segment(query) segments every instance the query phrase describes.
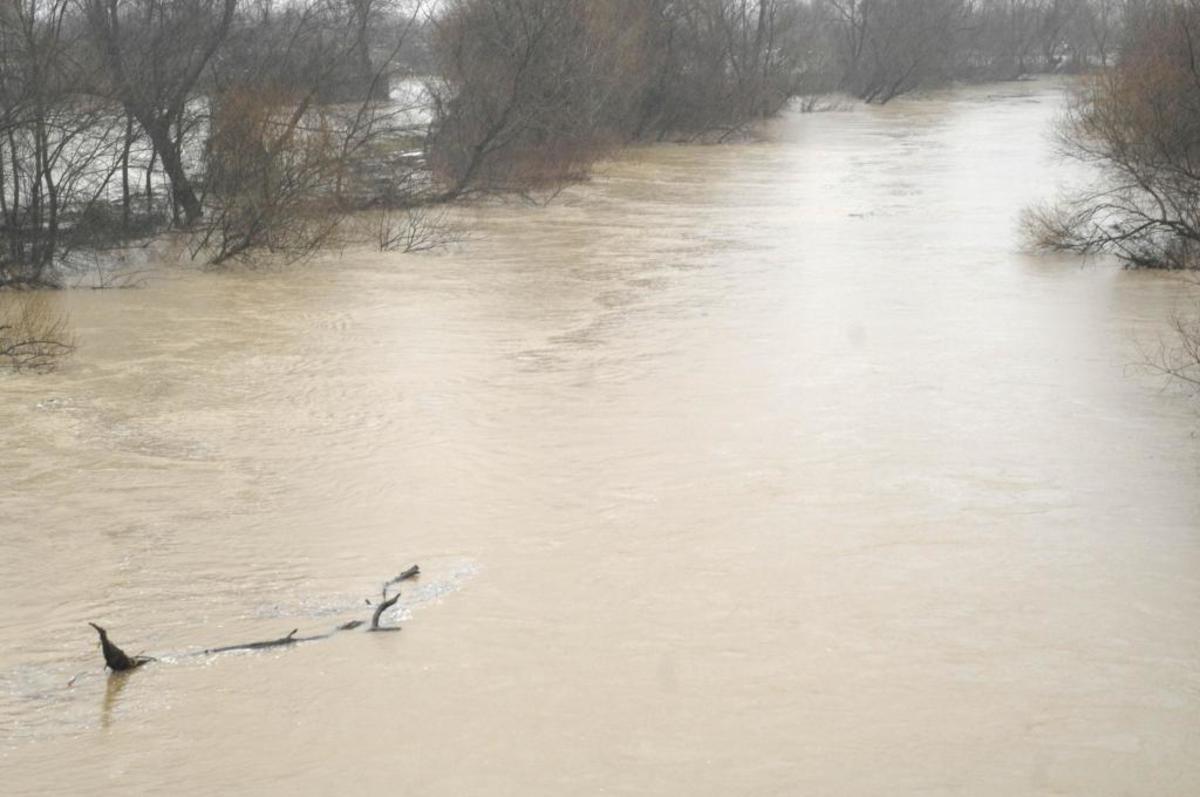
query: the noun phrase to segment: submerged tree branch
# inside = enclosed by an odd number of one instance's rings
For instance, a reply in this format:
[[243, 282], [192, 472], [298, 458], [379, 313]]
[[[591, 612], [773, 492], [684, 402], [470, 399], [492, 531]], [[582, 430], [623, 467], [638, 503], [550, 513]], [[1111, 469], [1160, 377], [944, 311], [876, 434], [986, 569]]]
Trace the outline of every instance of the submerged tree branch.
[[[339, 632], [356, 629], [365, 623], [361, 620], [351, 620], [338, 626], [328, 633], [301, 637], [298, 628], [277, 639], [247, 642], [204, 649], [198, 653], [187, 655], [214, 655], [227, 652], [263, 650], [330, 638]], [[158, 659], [144, 655], [130, 656], [108, 638], [107, 630], [94, 623], [88, 623], [98, 632], [106, 667], [115, 672], [131, 670]], [[382, 614], [395, 605], [401, 596], [399, 590], [389, 598], [388, 589], [395, 584], [415, 578], [420, 574], [420, 566], [414, 565], [383, 585], [383, 599], [374, 610], [368, 631], [399, 631], [399, 626], [379, 626]]]

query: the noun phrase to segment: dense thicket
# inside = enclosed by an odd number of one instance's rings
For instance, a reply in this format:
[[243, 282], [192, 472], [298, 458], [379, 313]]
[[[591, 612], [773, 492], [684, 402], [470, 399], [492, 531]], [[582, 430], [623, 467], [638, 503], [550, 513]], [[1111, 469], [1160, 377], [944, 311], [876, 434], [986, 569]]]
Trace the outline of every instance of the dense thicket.
[[902, 93], [959, 79], [1013, 79], [1032, 72], [1082, 71], [1109, 63], [1120, 36], [1127, 3], [1122, 0], [903, 0], [820, 0], [816, 6], [818, 24], [824, 32], [815, 42], [816, 59], [826, 66], [825, 86], [835, 86], [867, 102], [883, 103]]
[[430, 137], [430, 162], [449, 195], [544, 186], [581, 172], [609, 147], [634, 140], [728, 136], [752, 121], [776, 113], [795, 92], [794, 75], [799, 53], [783, 44], [797, 18], [794, 4], [776, 0], [694, 0], [688, 4], [661, 0], [455, 0], [438, 22], [434, 40], [440, 78], [434, 90], [435, 118]]

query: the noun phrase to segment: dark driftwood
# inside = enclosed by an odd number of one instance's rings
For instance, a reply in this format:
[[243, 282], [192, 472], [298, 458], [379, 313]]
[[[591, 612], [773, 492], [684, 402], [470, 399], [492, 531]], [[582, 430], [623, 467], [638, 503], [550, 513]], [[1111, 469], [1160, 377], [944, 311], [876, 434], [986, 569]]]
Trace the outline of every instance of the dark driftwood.
[[151, 657], [138, 655], [130, 657], [119, 647], [109, 640], [106, 629], [94, 623], [88, 623], [98, 632], [105, 663], [108, 668], [115, 672], [131, 670], [155, 660]]
[[386, 596], [387, 588], [393, 585], [409, 579], [414, 578], [420, 574], [420, 569], [418, 565], [414, 565], [404, 571], [396, 577], [387, 582], [383, 586], [383, 596], [386, 601]]
[[391, 630], [399, 630], [399, 627], [384, 628], [380, 628], [379, 623], [381, 617], [383, 613], [397, 602], [401, 594], [399, 591], [390, 599], [386, 599], [386, 586], [384, 592], [385, 600], [378, 604], [372, 617], [370, 631]]
[[[329, 633], [298, 638], [298, 629], [294, 629], [282, 638], [238, 644], [206, 649], [197, 655], [208, 655], [241, 650], [258, 650], [286, 646], [329, 638], [338, 632], [356, 629], [365, 623], [361, 620], [352, 620], [338, 626]], [[146, 656], [130, 656], [109, 640], [105, 629], [94, 623], [89, 623], [99, 634], [106, 666], [115, 672], [130, 670], [157, 659]], [[383, 627], [379, 625], [382, 615], [398, 601], [401, 595], [399, 591], [389, 598], [388, 591], [392, 585], [417, 577], [420, 573], [419, 566], [414, 565], [385, 583], [382, 588], [382, 600], [374, 610], [368, 631], [399, 631], [399, 626]], [[367, 605], [372, 604], [368, 598]]]
[[393, 606], [399, 599], [401, 595], [399, 591], [389, 599], [388, 590], [390, 586], [415, 577], [420, 574], [419, 566], [414, 565], [383, 585], [382, 590], [382, 601], [377, 606], [373, 614], [369, 631], [375, 632], [386, 631], [397, 631], [401, 630], [399, 626], [381, 627], [379, 623], [383, 613]]
[[255, 650], [289, 645], [304, 641], [309, 641], [323, 637], [296, 638], [299, 629], [294, 629], [285, 636], [278, 639], [225, 646], [205, 650], [205, 654], [212, 654], [240, 650]]

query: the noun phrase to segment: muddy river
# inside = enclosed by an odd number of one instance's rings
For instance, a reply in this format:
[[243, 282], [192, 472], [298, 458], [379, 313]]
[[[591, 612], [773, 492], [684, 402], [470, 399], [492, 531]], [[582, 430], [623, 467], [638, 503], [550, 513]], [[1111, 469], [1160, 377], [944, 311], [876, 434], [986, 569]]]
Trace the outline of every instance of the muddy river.
[[[461, 210], [472, 237], [436, 255], [398, 255], [354, 249], [303, 266], [216, 273], [166, 269], [141, 289], [64, 294], [80, 350], [58, 374], [0, 376], [0, 792], [51, 793], [546, 795], [1187, 795], [1200, 790], [1200, 408], [1135, 366], [1183, 295], [1171, 277], [1021, 253], [1017, 215], [1075, 172], [1054, 157], [1049, 132], [1063, 99], [1061, 83], [968, 88], [867, 109], [785, 117], [747, 144], [635, 148], [547, 206], [511, 204]], [[391, 616], [402, 634], [350, 632], [294, 648], [196, 657], [196, 650], [368, 618], [382, 581], [417, 561], [424, 570]], [[105, 624], [120, 645], [164, 659], [124, 677], [106, 678], [89, 620]]]

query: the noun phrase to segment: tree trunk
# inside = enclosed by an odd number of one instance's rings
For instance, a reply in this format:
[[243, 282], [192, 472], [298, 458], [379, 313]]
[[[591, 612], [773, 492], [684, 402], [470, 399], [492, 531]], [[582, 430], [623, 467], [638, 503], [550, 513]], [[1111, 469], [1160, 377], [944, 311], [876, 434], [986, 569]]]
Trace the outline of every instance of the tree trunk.
[[180, 150], [175, 139], [170, 134], [168, 126], [163, 122], [156, 120], [139, 119], [150, 138], [161, 160], [163, 169], [171, 183], [173, 205], [183, 211], [185, 223], [189, 226], [200, 220], [203, 214], [201, 204], [183, 166]]
[[131, 198], [129, 172], [129, 160], [133, 131], [133, 117], [127, 114], [121, 164], [122, 180], [122, 230], [128, 232], [130, 222], [131, 204]]
[[147, 213], [152, 212], [153, 199], [154, 195], [153, 188], [153, 176], [155, 164], [157, 157], [157, 149], [152, 146], [149, 161], [146, 170], [145, 190], [146, 208]]

